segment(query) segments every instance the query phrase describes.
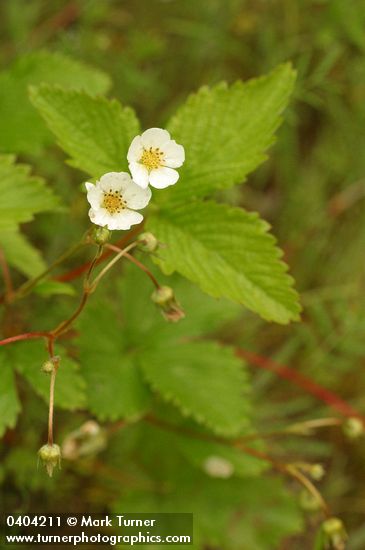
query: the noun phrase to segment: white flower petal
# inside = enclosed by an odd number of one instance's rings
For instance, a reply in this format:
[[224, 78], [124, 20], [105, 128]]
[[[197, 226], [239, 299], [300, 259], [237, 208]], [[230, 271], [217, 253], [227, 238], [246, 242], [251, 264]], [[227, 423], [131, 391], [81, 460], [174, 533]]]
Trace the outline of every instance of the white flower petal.
[[89, 217], [90, 219], [93, 223], [102, 227], [106, 226], [108, 223], [110, 216], [106, 209], [102, 208], [95, 209], [91, 208], [89, 211]]
[[142, 141], [141, 136], [136, 136], [133, 140], [129, 148], [127, 156], [128, 162], [132, 162], [137, 161], [141, 158], [143, 151], [143, 145]]
[[103, 175], [98, 182], [101, 189], [107, 192], [112, 191], [110, 192], [120, 191], [125, 181], [130, 177], [128, 173], [124, 172], [111, 172]]
[[152, 193], [149, 187], [145, 188], [141, 187], [131, 180], [130, 184], [122, 192], [122, 198], [128, 207], [134, 209], [140, 209], [146, 207], [151, 199]]
[[184, 147], [178, 144], [173, 140], [172, 140], [163, 147], [164, 156], [164, 165], [171, 168], [176, 168], [181, 167], [185, 160], [185, 154]]
[[158, 189], [162, 189], [174, 184], [178, 181], [179, 175], [177, 171], [171, 168], [165, 167], [164, 167], [151, 171], [149, 175], [150, 184], [154, 187]]
[[101, 189], [97, 186], [91, 183], [87, 182], [85, 186], [87, 190], [87, 199], [89, 203], [93, 209], [98, 209], [100, 206], [102, 202], [103, 198], [103, 193]]
[[131, 226], [141, 223], [143, 219], [143, 217], [140, 213], [133, 210], [125, 209], [123, 211], [110, 217], [107, 225], [108, 229], [113, 230], [125, 230], [130, 229]]
[[157, 147], [162, 148], [170, 139], [170, 135], [168, 131], [160, 128], [151, 128], [142, 133], [141, 138], [142, 143], [144, 147], [148, 148], [149, 147]]
[[132, 175], [133, 181], [139, 186], [145, 189], [148, 185], [148, 171], [146, 167], [141, 164], [137, 162], [132, 162], [129, 164], [129, 168]]

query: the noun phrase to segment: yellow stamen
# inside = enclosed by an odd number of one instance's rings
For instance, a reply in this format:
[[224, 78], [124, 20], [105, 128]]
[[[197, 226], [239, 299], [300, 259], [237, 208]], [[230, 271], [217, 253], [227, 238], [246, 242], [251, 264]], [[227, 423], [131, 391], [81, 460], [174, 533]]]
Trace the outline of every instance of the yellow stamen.
[[160, 168], [163, 164], [163, 152], [158, 148], [154, 148], [150, 147], [149, 149], [144, 149], [142, 155], [140, 159], [140, 163], [142, 163], [149, 171]]
[[104, 197], [102, 205], [110, 214], [120, 213], [126, 206], [119, 192], [112, 192], [111, 189], [108, 193], [104, 193]]

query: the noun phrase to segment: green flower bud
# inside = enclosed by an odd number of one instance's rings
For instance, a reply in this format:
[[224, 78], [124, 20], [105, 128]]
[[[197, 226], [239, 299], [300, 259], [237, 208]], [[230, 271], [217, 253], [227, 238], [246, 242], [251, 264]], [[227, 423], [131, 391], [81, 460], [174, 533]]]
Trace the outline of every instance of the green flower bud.
[[41, 371], [46, 374], [51, 374], [54, 370], [54, 364], [51, 360], [47, 360], [49, 361], [44, 362], [41, 368]]
[[345, 435], [350, 439], [356, 439], [364, 435], [364, 427], [363, 423], [359, 418], [353, 417], [348, 419], [347, 419], [343, 425], [343, 430]]
[[60, 356], [54, 356], [43, 363], [43, 364], [40, 370], [46, 374], [50, 374], [58, 367], [60, 360]]
[[59, 446], [55, 444], [49, 445], [51, 444], [45, 444], [40, 448], [38, 452], [38, 456], [42, 463], [45, 467], [49, 476], [52, 477], [53, 471], [57, 464], [60, 468], [61, 458], [61, 451]]
[[346, 541], [348, 537], [343, 523], [339, 518], [333, 517], [325, 521], [322, 525], [322, 531], [324, 535], [324, 541], [325, 545], [331, 545], [336, 550], [344, 550]]
[[152, 233], [148, 232], [144, 232], [139, 235], [137, 239], [138, 243], [138, 248], [139, 248], [144, 251], [150, 253], [155, 251], [158, 247], [159, 243], [157, 239]]
[[185, 317], [185, 314], [176, 300], [173, 289], [167, 286], [163, 286], [156, 289], [153, 293], [151, 297], [152, 301], [159, 307], [165, 319], [171, 322], [176, 322]]
[[323, 466], [320, 464], [313, 464], [309, 469], [309, 474], [313, 480], [318, 481], [319, 481], [323, 478], [325, 474], [325, 470]]
[[105, 227], [94, 227], [93, 230], [92, 235], [93, 241], [98, 245], [102, 245], [109, 241], [111, 235], [111, 231]]

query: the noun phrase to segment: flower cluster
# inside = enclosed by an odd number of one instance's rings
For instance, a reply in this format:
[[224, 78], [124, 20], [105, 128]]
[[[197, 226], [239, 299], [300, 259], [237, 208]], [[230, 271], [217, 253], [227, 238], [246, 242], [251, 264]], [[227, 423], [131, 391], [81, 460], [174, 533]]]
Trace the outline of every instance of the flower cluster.
[[95, 184], [86, 182], [87, 198], [90, 205], [89, 216], [93, 223], [102, 227], [106, 227], [110, 230], [127, 230], [133, 225], [141, 223], [143, 216], [137, 211], [148, 206], [152, 194], [149, 185], [158, 189], [162, 189], [174, 184], [178, 181], [179, 175], [176, 169], [182, 166], [185, 159], [184, 147], [176, 143], [171, 137], [168, 131], [160, 128], [150, 128], [133, 139], [128, 151], [127, 158], [131, 175], [126, 172], [112, 172], [104, 174]]

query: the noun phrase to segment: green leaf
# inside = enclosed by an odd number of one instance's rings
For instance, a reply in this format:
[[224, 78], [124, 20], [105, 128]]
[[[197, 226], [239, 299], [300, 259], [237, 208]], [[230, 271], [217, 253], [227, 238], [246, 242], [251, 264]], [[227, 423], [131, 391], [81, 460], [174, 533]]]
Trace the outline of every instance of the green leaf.
[[[232, 468], [232, 475], [245, 478], [261, 474], [269, 468], [267, 461], [254, 457], [230, 446], [218, 443], [179, 434], [175, 443], [187, 459], [194, 465], [207, 473], [207, 466], [208, 462], [212, 457], [225, 460]], [[251, 443], [250, 447], [255, 447]]]
[[37, 249], [29, 242], [25, 236], [20, 233], [17, 229], [9, 228], [3, 228], [0, 233], [0, 247], [3, 251], [7, 261], [12, 266], [28, 277], [33, 277], [37, 275], [41, 272], [46, 269], [46, 265]]
[[241, 361], [237, 359], [231, 349], [212, 342], [200, 342], [176, 345], [167, 344], [144, 350], [139, 357], [139, 362], [147, 380], [155, 391], [159, 392], [162, 398], [174, 404], [187, 416], [191, 416], [198, 422], [207, 426], [218, 434], [227, 435], [237, 435], [247, 424], [250, 408], [247, 395], [248, 389], [247, 377]]
[[99, 300], [93, 300], [84, 311], [79, 323], [80, 331], [79, 345], [80, 349], [80, 359], [87, 385], [86, 389], [89, 409], [101, 420], [116, 420], [120, 418], [132, 419], [141, 415], [146, 410], [149, 400], [149, 391], [142, 377], [133, 355], [127, 347], [123, 337], [123, 327], [118, 321], [117, 313], [112, 304], [99, 294]]
[[122, 171], [128, 169], [127, 158], [127, 152], [132, 139], [139, 131], [139, 124], [133, 110], [127, 107], [122, 107], [118, 101], [114, 100], [109, 101], [101, 97], [95, 98], [82, 92], [68, 91], [52, 86], [43, 85], [36, 88], [32, 88], [30, 96], [34, 105], [39, 111], [56, 137], [60, 146], [71, 158], [69, 164], [95, 177], [111, 171]]
[[35, 288], [34, 291], [38, 294], [42, 296], [65, 295], [71, 296], [75, 296], [76, 292], [75, 288], [71, 285], [67, 283], [62, 282], [48, 279], [49, 280], [43, 280], [38, 283]]
[[180, 169], [180, 183], [169, 190], [159, 200], [181, 202], [189, 201], [210, 195], [218, 190], [227, 188], [235, 184], [242, 183], [247, 175], [266, 159], [265, 151], [274, 141], [274, 134], [281, 121], [280, 115], [286, 106], [295, 81], [295, 73], [289, 64], [279, 65], [273, 72], [266, 76], [243, 83], [239, 81], [231, 86], [221, 83], [210, 89], [205, 87], [189, 98], [169, 123], [168, 128], [173, 138], [184, 146], [186, 155], [185, 165]]
[[291, 320], [298, 320], [300, 309], [297, 293], [292, 289], [293, 279], [286, 273], [287, 267], [280, 259], [282, 253], [275, 243], [275, 239], [268, 232], [269, 225], [253, 213], [247, 213], [245, 210], [211, 202], [196, 202], [188, 206], [184, 205], [169, 209], [161, 210], [148, 221], [148, 229], [154, 233], [160, 241], [167, 245], [160, 253], [160, 259], [156, 260], [165, 273], [171, 273], [175, 270], [197, 284], [207, 293], [216, 297], [223, 296], [244, 305], [267, 320], [285, 324]]
[[67, 88], [86, 90], [90, 93], [105, 93], [110, 86], [110, 81], [107, 75], [78, 61], [69, 58], [61, 54], [42, 51], [29, 54], [19, 59], [7, 70], [0, 73], [0, 149], [6, 152], [27, 153], [38, 153], [42, 147], [51, 141], [51, 136], [44, 123], [32, 106], [28, 97], [28, 85], [38, 85], [42, 83], [57, 84]]
[[[48, 402], [50, 380], [49, 376], [41, 371], [42, 364], [48, 359], [43, 343], [36, 341], [30, 341], [28, 342], [20, 342], [8, 347], [8, 352], [9, 360], [15, 369], [25, 377], [37, 394], [41, 396]], [[64, 349], [58, 346], [55, 352], [61, 356], [61, 360], [56, 382], [55, 397], [55, 405], [72, 411], [85, 405], [85, 382], [80, 373], [79, 367], [72, 359], [68, 357]]]
[[1, 197], [0, 210], [0, 229], [7, 228], [15, 229], [16, 224], [30, 221], [36, 213], [47, 211], [54, 209], [58, 206], [58, 200], [51, 190], [47, 188], [44, 182], [41, 178], [30, 175], [30, 167], [20, 164], [14, 164], [14, 157], [10, 155], [2, 155], [0, 158], [0, 193]]
[[13, 372], [8, 360], [7, 355], [2, 348], [0, 351], [0, 368], [1, 372], [0, 381], [0, 436], [1, 438], [7, 428], [12, 428], [15, 426], [17, 417], [21, 409], [17, 393]]

